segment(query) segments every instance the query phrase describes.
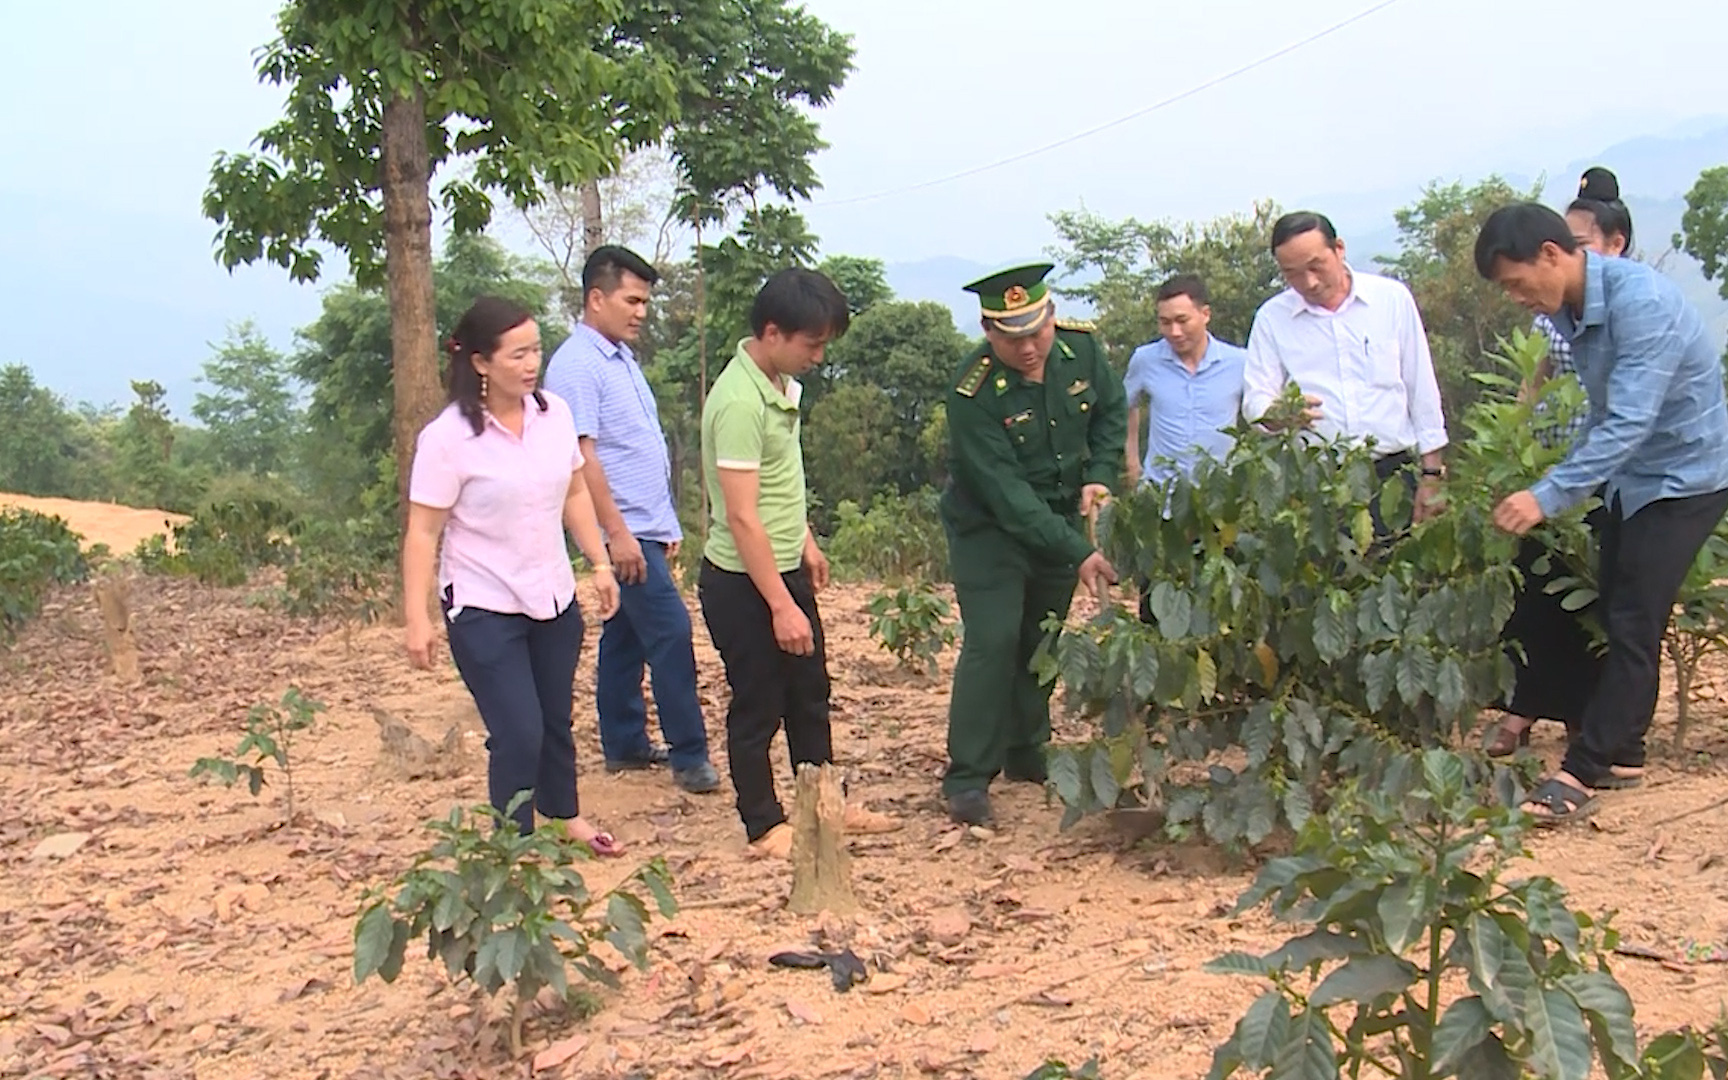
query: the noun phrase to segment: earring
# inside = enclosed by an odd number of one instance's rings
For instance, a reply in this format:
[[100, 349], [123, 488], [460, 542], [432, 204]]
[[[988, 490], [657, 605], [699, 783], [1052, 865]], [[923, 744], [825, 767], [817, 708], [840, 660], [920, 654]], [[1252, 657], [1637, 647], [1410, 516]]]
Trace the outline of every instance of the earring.
[[489, 382], [488, 377], [484, 372], [480, 376], [480, 398], [483, 404], [487, 398], [489, 393]]

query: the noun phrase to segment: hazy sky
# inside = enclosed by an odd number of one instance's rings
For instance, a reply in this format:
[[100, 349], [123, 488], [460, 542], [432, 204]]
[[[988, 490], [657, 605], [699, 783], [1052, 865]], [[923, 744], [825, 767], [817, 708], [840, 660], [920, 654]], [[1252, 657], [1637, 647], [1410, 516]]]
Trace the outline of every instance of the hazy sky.
[[[1046, 214], [1081, 204], [1112, 216], [1199, 217], [1245, 208], [1258, 195], [1292, 204], [1335, 194], [1409, 188], [1413, 178], [1554, 170], [1597, 148], [1720, 108], [1720, 49], [1728, 37], [1728, 5], [1695, 1], [1400, 0], [1348, 28], [1194, 97], [1029, 160], [912, 193], [854, 202], [1035, 148], [1180, 93], [1374, 6], [1375, 0], [1207, 0], [1203, 3], [1127, 0], [810, 0], [811, 11], [855, 37], [858, 69], [820, 121], [831, 147], [818, 163], [826, 188], [806, 212], [827, 250], [878, 256], [890, 262], [953, 254], [990, 263], [1040, 253], [1051, 240]], [[255, 80], [251, 51], [272, 36], [275, 0], [87, 0], [83, 4], [8, 4], [0, 50], [0, 190], [12, 212], [0, 217], [0, 294], [17, 304], [0, 362], [25, 359], [52, 385], [76, 393], [89, 382], [53, 353], [69, 339], [103, 348], [77, 365], [150, 367], [168, 345], [197, 352], [231, 320], [256, 315], [279, 345], [316, 311], [316, 297], [270, 267], [229, 276], [209, 260], [211, 229], [198, 210], [213, 153], [243, 147], [280, 109], [279, 94]]]

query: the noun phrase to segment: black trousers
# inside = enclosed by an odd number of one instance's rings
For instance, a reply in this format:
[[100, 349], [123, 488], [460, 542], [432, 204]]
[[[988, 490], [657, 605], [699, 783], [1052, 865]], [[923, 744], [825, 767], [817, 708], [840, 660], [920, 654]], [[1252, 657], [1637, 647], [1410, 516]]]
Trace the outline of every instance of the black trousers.
[[787, 819], [775, 789], [768, 748], [783, 722], [793, 769], [802, 763], [824, 764], [833, 760], [830, 715], [830, 679], [826, 665], [824, 636], [811, 578], [803, 568], [781, 575], [786, 587], [812, 625], [815, 649], [809, 657], [783, 652], [775, 639], [770, 609], [747, 574], [725, 571], [704, 560], [699, 574], [698, 595], [705, 622], [724, 667], [732, 695], [726, 718], [729, 767], [739, 812], [749, 841], [757, 840]]
[[1646, 737], [1658, 695], [1662, 644], [1674, 602], [1694, 559], [1728, 508], [1728, 489], [1710, 494], [1651, 502], [1630, 517], [1623, 517], [1617, 496], [1612, 502], [1601, 532], [1598, 604], [1609, 645], [1597, 687], [1584, 710], [1579, 736], [1571, 741], [1562, 768], [1588, 787], [1606, 779], [1612, 765], [1635, 766], [1644, 764]]
[[[1596, 651], [1582, 617], [1602, 610], [1596, 602], [1576, 613], [1562, 607], [1563, 595], [1546, 592], [1548, 584], [1567, 570], [1555, 564], [1546, 575], [1537, 573], [1534, 566], [1549, 550], [1540, 540], [1526, 537], [1514, 561], [1524, 580], [1512, 613], [1502, 631], [1516, 675], [1511, 697], [1503, 706], [1506, 712], [1529, 720], [1559, 720], [1575, 735], [1601, 676], [1606, 657]], [[1609, 510], [1601, 505], [1584, 518], [1587, 526], [1599, 543]]]

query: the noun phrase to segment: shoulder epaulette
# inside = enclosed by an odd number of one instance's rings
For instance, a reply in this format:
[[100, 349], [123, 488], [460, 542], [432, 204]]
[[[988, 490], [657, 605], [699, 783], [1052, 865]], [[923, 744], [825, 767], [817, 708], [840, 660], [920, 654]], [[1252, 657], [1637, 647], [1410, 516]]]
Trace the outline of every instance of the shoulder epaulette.
[[1058, 317], [1055, 323], [1059, 329], [1085, 333], [1096, 333], [1096, 324], [1090, 321]]
[[955, 386], [956, 392], [964, 397], [973, 397], [988, 378], [991, 361], [989, 355], [982, 355], [965, 372]]

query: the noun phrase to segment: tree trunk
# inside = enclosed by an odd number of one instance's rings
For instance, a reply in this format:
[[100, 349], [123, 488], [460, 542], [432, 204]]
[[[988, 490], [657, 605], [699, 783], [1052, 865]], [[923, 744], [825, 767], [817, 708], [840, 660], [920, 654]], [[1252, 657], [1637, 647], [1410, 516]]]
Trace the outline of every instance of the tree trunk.
[[103, 621], [105, 642], [115, 674], [125, 683], [134, 685], [140, 678], [139, 652], [130, 622], [129, 587], [124, 578], [104, 575], [93, 584], [93, 590]]
[[824, 911], [839, 915], [854, 912], [858, 906], [850, 885], [850, 862], [844, 835], [845, 804], [839, 768], [831, 764], [817, 765], [806, 763], [797, 766], [792, 849], [793, 886], [788, 909], [797, 914], [815, 914]]
[[603, 220], [601, 198], [597, 179], [590, 179], [582, 183], [579, 189], [583, 222], [584, 258], [589, 255], [604, 242]]
[[417, 90], [410, 96], [393, 97], [385, 103], [382, 128], [383, 194], [388, 292], [391, 320], [394, 418], [393, 437], [402, 513], [406, 514], [408, 483], [416, 437], [423, 426], [437, 414], [444, 401], [439, 374], [431, 243], [430, 170], [423, 91]]

